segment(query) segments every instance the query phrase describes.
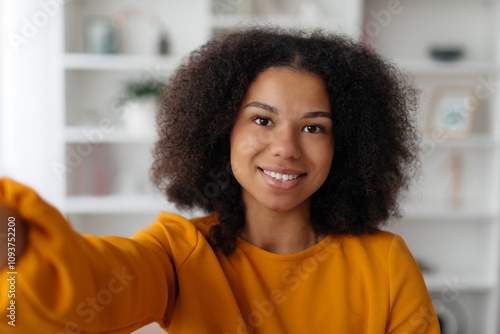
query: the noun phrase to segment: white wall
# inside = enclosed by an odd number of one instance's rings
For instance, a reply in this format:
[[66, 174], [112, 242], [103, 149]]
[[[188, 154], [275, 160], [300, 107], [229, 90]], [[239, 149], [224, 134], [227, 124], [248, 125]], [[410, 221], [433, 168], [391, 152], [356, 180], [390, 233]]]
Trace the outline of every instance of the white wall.
[[54, 186], [56, 182], [60, 182], [51, 167], [52, 161], [60, 160], [63, 153], [58, 136], [63, 135], [59, 130], [63, 121], [60, 110], [63, 99], [57, 96], [62, 80], [59, 69], [61, 52], [58, 48], [63, 44], [59, 42], [62, 6], [56, 0], [45, 0], [41, 1], [29, 0], [18, 1], [0, 0], [1, 5], [0, 20], [2, 35], [0, 50], [1, 67], [0, 72], [0, 149], [1, 155], [0, 170], [1, 176], [8, 176], [33, 187], [44, 197], [53, 204], [60, 205], [63, 195], [61, 191], [64, 187]]

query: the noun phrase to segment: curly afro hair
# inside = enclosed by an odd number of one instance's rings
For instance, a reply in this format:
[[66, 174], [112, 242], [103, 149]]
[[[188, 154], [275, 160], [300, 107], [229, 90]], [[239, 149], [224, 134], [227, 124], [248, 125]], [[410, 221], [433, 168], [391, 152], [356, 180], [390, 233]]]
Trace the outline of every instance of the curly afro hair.
[[330, 101], [334, 127], [334, 156], [328, 179], [312, 197], [311, 212], [311, 225], [318, 235], [360, 234], [373, 233], [390, 218], [400, 216], [398, 198], [402, 189], [407, 189], [418, 165], [419, 136], [414, 123], [417, 109], [417, 93], [412, 82], [393, 65], [362, 44], [340, 35], [319, 31], [307, 32], [266, 27], [241, 29], [214, 38], [191, 53], [170, 79], [163, 92], [163, 97], [157, 115], [159, 137], [153, 152], [154, 162], [151, 171], [151, 179], [180, 209], [197, 208], [218, 214], [219, 223], [210, 228], [209, 241], [227, 256], [234, 251], [238, 235], [245, 223], [245, 211], [241, 196], [241, 187], [232, 174], [230, 163], [230, 134], [248, 87], [262, 71], [273, 67], [286, 68], [314, 73], [325, 81]]

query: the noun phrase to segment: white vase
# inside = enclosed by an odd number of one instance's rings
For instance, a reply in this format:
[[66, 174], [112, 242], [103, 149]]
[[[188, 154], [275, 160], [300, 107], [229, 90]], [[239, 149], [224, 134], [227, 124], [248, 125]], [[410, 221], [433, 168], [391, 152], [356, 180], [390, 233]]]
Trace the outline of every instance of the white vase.
[[149, 17], [137, 14], [129, 16], [120, 31], [121, 43], [120, 53], [131, 54], [154, 55], [159, 53], [160, 33], [158, 26], [156, 26], [154, 21]]
[[148, 98], [145, 98], [129, 101], [123, 105], [122, 119], [126, 130], [131, 134], [138, 137], [154, 137], [156, 133], [156, 121], [155, 117], [156, 107], [156, 100], [152, 97]]

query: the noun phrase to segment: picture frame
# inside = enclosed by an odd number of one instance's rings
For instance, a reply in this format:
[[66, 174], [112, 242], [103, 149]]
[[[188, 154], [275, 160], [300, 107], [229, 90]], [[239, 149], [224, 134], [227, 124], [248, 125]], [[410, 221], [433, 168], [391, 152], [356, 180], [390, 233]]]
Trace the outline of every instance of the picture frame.
[[474, 117], [474, 115], [477, 110], [477, 99], [474, 94], [474, 87], [466, 86], [439, 86], [434, 89], [431, 94], [427, 116], [425, 129], [428, 135], [432, 137], [437, 136], [444, 137], [448, 139], [466, 139], [471, 135]]

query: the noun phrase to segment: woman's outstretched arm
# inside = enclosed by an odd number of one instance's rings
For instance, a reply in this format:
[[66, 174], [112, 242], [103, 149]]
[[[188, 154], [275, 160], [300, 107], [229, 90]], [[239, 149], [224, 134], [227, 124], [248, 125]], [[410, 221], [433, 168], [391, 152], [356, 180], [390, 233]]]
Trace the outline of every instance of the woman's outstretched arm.
[[91, 235], [81, 235], [74, 231], [60, 212], [40, 198], [35, 191], [12, 180], [0, 178], [0, 233], [12, 237], [8, 221], [15, 221], [15, 244], [15, 252], [5, 254], [5, 239], [2, 235], [0, 280], [0, 333], [127, 333], [155, 321], [167, 327], [175, 299], [176, 276], [173, 267], [169, 246], [162, 242], [158, 242], [158, 236], [162, 233], [160, 225], [154, 224], [132, 238], [112, 237], [98, 237]]

